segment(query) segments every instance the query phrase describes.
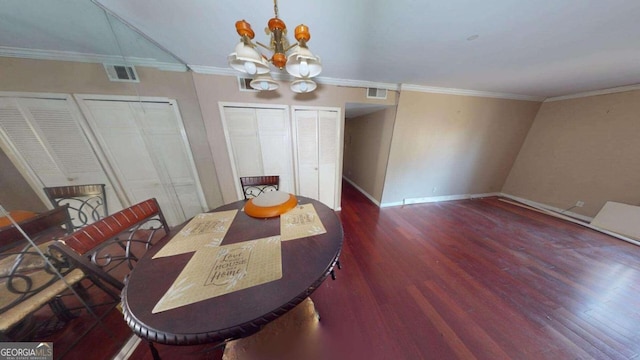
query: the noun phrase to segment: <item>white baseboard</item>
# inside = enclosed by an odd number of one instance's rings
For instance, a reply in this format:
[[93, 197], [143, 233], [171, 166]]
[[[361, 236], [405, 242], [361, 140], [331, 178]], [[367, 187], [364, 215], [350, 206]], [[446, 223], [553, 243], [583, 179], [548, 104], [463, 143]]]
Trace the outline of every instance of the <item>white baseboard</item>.
[[411, 198], [404, 199], [402, 202], [384, 203], [380, 207], [385, 207], [400, 206], [414, 204], [426, 203], [448, 201], [470, 199], [481, 198], [486, 197], [497, 196], [501, 196], [501, 193], [497, 192], [492, 193], [469, 194], [453, 195], [439, 196], [433, 197]]
[[545, 209], [560, 214], [571, 217], [590, 223], [594, 218], [590, 217], [569, 211], [565, 211], [562, 209], [541, 203], [522, 198], [512, 195], [504, 193], [501, 193], [501, 196], [514, 200], [533, 207]]
[[[640, 246], [640, 241], [636, 240], [615, 232], [590, 224], [592, 218], [583, 215], [567, 212], [561, 213], [562, 210], [554, 207], [532, 201], [507, 194], [502, 194], [505, 198], [509, 198], [537, 209], [542, 212], [585, 227], [608, 235], [635, 245]], [[564, 214], [572, 214], [571, 216]], [[560, 210], [560, 212], [556, 211]]]
[[533, 207], [545, 209], [554, 212], [578, 219], [589, 223], [593, 218], [555, 207], [501, 192], [495, 192], [493, 193], [470, 194], [452, 195], [417, 198], [408, 198], [401, 202], [387, 203], [383, 203], [380, 207], [400, 206], [404, 205], [425, 203], [460, 200], [495, 196], [499, 196], [511, 199]]
[[354, 187], [366, 197], [375, 204], [379, 207], [381, 207], [380, 202], [373, 197], [351, 180], [349, 179], [345, 176], [342, 178]]
[[112, 360], [127, 360], [133, 353], [142, 340], [137, 335], [132, 335], [127, 342], [123, 346], [119, 352], [119, 353], [114, 356]]

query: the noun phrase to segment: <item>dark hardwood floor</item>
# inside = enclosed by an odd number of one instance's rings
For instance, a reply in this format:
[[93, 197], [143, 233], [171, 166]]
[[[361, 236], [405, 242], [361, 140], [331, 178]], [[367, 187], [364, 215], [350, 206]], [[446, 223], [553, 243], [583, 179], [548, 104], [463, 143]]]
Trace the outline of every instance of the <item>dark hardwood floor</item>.
[[[64, 324], [57, 323], [61, 329], [54, 331], [39, 330], [36, 336], [31, 341], [53, 342], [54, 359], [77, 360], [91, 359], [96, 360], [108, 360], [113, 358], [120, 350], [132, 333], [122, 318], [122, 315], [116, 307], [117, 303], [105, 293], [96, 287], [88, 280], [83, 280], [82, 284], [86, 287], [88, 296], [87, 303], [92, 309], [94, 315], [89, 313], [77, 299], [74, 295], [70, 294], [63, 296], [63, 301], [77, 317]], [[50, 308], [45, 306], [33, 315], [31, 322], [39, 327], [47, 323], [56, 324], [56, 320]], [[102, 320], [97, 322], [95, 315]]]
[[[325, 348], [334, 359], [640, 359], [640, 248], [586, 228], [492, 198], [434, 203], [379, 209], [348, 184], [344, 182], [341, 218], [345, 232], [345, 240], [336, 282], [329, 279], [311, 296], [321, 317], [319, 331]], [[207, 347], [180, 347], [158, 346], [164, 359], [220, 359], [222, 353]], [[147, 347], [143, 342], [130, 359], [152, 359]], [[101, 347], [104, 340], [93, 342]]]
[[626, 359], [639, 357], [640, 348], [640, 248], [586, 228], [492, 198], [426, 204], [380, 209], [369, 203], [349, 186], [345, 186], [341, 216], [346, 236], [342, 259], [343, 267], [337, 282], [328, 282], [312, 296], [322, 317], [322, 329], [343, 353], [345, 358], [360, 359], [590, 359]]

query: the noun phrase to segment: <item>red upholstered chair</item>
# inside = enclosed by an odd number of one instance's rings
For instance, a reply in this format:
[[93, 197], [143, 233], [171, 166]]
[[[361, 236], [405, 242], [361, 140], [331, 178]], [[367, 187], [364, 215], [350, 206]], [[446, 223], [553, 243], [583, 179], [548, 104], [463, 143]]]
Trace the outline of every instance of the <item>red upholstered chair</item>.
[[72, 267], [78, 268], [98, 286], [109, 293], [114, 293], [103, 284], [108, 284], [118, 289], [117, 298], [123, 287], [123, 281], [135, 264], [139, 257], [157, 241], [168, 234], [170, 229], [158, 204], [156, 199], [149, 199], [99, 220], [76, 231], [51, 245], [50, 251], [68, 263]]

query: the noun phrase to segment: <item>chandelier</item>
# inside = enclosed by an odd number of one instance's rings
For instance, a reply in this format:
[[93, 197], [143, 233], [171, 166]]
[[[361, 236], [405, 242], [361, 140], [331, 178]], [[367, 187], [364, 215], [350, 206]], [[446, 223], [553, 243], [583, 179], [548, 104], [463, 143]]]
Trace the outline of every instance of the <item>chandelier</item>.
[[240, 41], [236, 46], [234, 51], [227, 57], [230, 67], [241, 72], [254, 76], [249, 85], [256, 90], [267, 91], [278, 89], [278, 84], [270, 75], [270, 63], [282, 71], [283, 67], [291, 75], [296, 78], [290, 85], [292, 91], [298, 93], [312, 92], [318, 86], [311, 78], [319, 75], [322, 69], [320, 58], [313, 55], [306, 45], [310, 38], [309, 28], [302, 24], [295, 28], [296, 44], [290, 45], [286, 37], [286, 25], [278, 16], [277, 0], [274, 0], [274, 9], [275, 17], [270, 19], [265, 30], [266, 34], [271, 36], [269, 46], [256, 42], [260, 46], [274, 53], [269, 59], [260, 53], [257, 46], [252, 41], [255, 35], [249, 23], [244, 20], [237, 21], [235, 25], [237, 32], [241, 37]]

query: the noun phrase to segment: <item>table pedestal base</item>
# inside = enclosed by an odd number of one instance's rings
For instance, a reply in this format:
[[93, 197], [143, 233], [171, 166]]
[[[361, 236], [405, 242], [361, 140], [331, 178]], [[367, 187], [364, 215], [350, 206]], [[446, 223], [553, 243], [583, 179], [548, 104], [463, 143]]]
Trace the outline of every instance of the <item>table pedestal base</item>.
[[248, 337], [232, 341], [226, 344], [222, 360], [291, 359], [310, 359], [319, 358], [321, 348], [320, 343], [319, 317], [315, 309], [314, 303], [310, 298], [306, 299], [289, 312], [264, 326], [259, 332]]

